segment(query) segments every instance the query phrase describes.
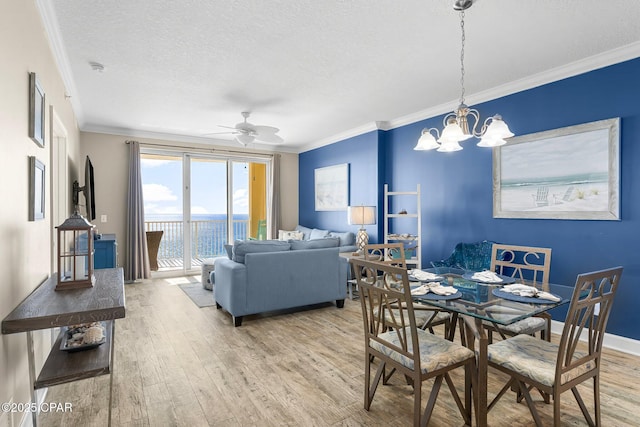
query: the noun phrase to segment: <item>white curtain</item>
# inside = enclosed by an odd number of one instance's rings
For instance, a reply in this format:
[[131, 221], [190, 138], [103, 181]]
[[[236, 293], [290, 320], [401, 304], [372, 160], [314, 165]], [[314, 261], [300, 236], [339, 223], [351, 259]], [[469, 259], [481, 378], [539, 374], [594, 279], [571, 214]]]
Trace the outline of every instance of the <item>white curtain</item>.
[[133, 281], [150, 278], [150, 269], [144, 220], [144, 209], [140, 159], [140, 145], [138, 141], [128, 141], [130, 154], [127, 202], [127, 222], [126, 245], [125, 274], [125, 280], [130, 282]]
[[278, 237], [278, 231], [280, 228], [281, 221], [280, 210], [280, 154], [274, 154], [272, 159], [269, 180], [268, 196], [267, 203], [268, 220], [267, 239], [274, 239]]

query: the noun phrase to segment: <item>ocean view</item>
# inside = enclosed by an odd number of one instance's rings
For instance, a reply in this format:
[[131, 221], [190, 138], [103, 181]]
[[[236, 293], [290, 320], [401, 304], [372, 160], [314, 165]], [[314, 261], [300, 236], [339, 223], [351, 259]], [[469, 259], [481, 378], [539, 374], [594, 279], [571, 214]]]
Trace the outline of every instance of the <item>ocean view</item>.
[[[191, 216], [191, 258], [209, 258], [226, 254], [224, 247], [228, 240], [227, 219], [227, 214], [196, 214]], [[182, 258], [184, 242], [183, 216], [174, 214], [151, 214], [145, 216], [146, 231], [152, 231], [163, 230], [163, 235], [158, 253], [158, 258]], [[245, 214], [235, 214], [233, 218], [233, 239], [247, 239], [249, 215]]]

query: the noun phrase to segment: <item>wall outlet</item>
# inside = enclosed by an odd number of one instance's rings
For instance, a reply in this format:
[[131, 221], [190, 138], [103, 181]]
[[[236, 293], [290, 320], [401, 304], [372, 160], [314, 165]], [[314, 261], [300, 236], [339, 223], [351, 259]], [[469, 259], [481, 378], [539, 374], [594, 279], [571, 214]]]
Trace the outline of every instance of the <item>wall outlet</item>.
[[595, 316], [599, 316], [600, 310], [600, 303], [597, 303], [594, 307], [594, 314]]
[[107, 216], [108, 215], [105, 214], [101, 215], [101, 223], [107, 223]]

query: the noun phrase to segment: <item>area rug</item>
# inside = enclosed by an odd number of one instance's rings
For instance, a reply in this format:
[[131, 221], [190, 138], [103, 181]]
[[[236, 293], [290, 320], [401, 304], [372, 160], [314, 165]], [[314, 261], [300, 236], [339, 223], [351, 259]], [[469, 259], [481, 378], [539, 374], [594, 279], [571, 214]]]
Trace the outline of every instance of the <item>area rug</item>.
[[215, 305], [215, 301], [213, 296], [213, 292], [203, 288], [200, 282], [193, 283], [181, 284], [179, 286], [186, 294], [197, 306], [201, 308]]

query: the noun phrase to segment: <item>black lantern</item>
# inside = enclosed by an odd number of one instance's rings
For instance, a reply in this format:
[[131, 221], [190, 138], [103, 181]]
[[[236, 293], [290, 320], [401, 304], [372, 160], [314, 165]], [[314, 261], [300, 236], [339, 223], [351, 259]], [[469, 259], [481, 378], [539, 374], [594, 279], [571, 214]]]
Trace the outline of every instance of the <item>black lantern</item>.
[[87, 288], [92, 287], [95, 282], [93, 263], [94, 248], [93, 235], [94, 225], [90, 223], [76, 211], [71, 217], [64, 221], [64, 223], [57, 227], [58, 245], [57, 280], [56, 290]]

